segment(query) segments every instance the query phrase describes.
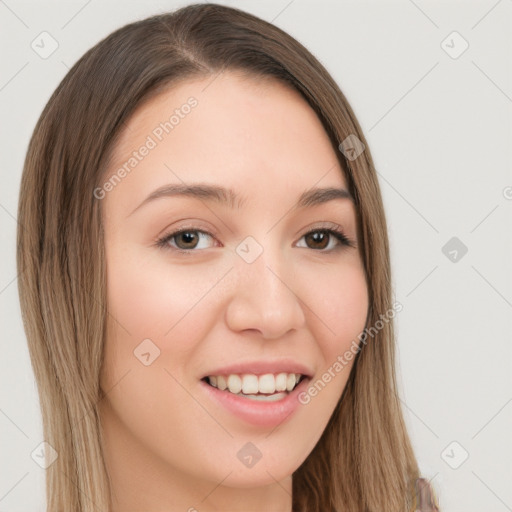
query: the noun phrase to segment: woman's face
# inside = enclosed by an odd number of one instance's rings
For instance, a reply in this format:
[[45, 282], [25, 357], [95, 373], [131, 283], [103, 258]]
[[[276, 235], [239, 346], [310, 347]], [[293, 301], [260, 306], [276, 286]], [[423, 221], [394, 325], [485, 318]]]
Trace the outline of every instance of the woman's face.
[[[183, 482], [203, 482], [210, 491], [220, 482], [227, 487], [250, 488], [286, 481], [310, 453], [323, 432], [345, 386], [353, 360], [340, 369], [338, 362], [364, 328], [368, 305], [366, 281], [357, 243], [356, 211], [352, 199], [341, 192], [313, 193], [320, 189], [348, 190], [337, 156], [317, 116], [298, 93], [274, 81], [257, 81], [232, 72], [202, 80], [188, 81], [150, 100], [131, 117], [114, 152], [103, 186], [94, 193], [101, 199], [104, 218], [109, 320], [101, 387], [107, 394], [101, 403], [102, 419], [112, 460], [123, 461], [124, 474], [165, 474]], [[323, 230], [341, 230], [340, 238]], [[316, 394], [307, 392], [320, 379]], [[293, 374], [304, 375], [297, 385]]]

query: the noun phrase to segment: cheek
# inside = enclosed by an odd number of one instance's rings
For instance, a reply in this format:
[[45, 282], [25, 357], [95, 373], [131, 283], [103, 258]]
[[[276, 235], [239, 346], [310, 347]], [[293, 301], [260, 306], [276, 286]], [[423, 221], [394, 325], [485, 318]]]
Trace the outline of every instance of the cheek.
[[310, 282], [314, 282], [316, 286], [311, 286], [304, 293], [306, 300], [317, 317], [317, 323], [322, 324], [323, 328], [318, 328], [316, 340], [327, 362], [332, 362], [339, 353], [343, 353], [364, 328], [368, 309], [368, 293], [365, 275], [361, 264], [356, 260], [345, 266], [341, 265], [337, 270], [327, 269], [324, 274], [317, 274], [315, 278], [311, 277]]
[[[218, 307], [208, 294], [225, 272], [222, 268], [208, 268], [200, 266], [189, 266], [177, 272], [161, 257], [152, 259], [138, 255], [136, 251], [129, 252], [112, 248], [107, 253], [107, 279], [109, 318], [101, 383], [102, 389], [108, 393], [108, 402], [117, 420], [108, 417], [117, 435], [143, 458], [149, 454], [158, 460], [162, 459], [183, 471], [193, 472], [202, 462], [203, 454], [209, 450], [210, 438], [204, 434], [212, 429], [216, 444], [225, 443], [225, 434], [192, 396], [197, 383], [191, 378], [197, 351], [207, 336]], [[157, 353], [155, 360], [146, 366], [143, 361], [147, 352], [151, 361]], [[237, 460], [235, 451], [230, 454], [230, 460]], [[142, 343], [146, 344], [144, 350], [138, 350]]]
[[[153, 440], [166, 439], [172, 430], [174, 439], [189, 439], [193, 430], [190, 426], [205, 424], [205, 413], [188, 393], [197, 383], [193, 376], [194, 365], [201, 356], [202, 341], [207, 338], [211, 327], [219, 318], [219, 306], [210, 293], [226, 272], [225, 265], [172, 265], [160, 252], [147, 255], [148, 251], [113, 244], [106, 249], [109, 314], [102, 379], [102, 390], [112, 389], [109, 399], [117, 413], [139, 438], [145, 437], [140, 434], [149, 431]], [[172, 446], [177, 454], [181, 447]], [[156, 416], [162, 421], [153, 422]]]
[[[109, 311], [118, 323], [117, 332], [122, 328], [129, 333], [133, 342], [147, 338], [155, 338], [169, 344], [174, 339], [180, 339], [179, 348], [185, 350], [189, 348], [208, 319], [215, 305], [208, 295], [225, 272], [217, 266], [195, 265], [179, 267], [168, 264], [163, 256], [152, 257], [136, 256], [128, 257], [123, 253], [113, 250], [107, 261], [111, 261], [113, 265], [108, 265], [108, 295]], [[202, 317], [202, 322], [193, 321], [198, 316]]]
[[316, 326], [311, 329], [321, 357], [317, 373], [306, 390], [299, 399], [304, 406], [304, 422], [317, 431], [317, 436], [320, 436], [342, 394], [353, 366], [358, 347], [360, 343], [358, 337], [365, 327], [368, 308], [368, 293], [365, 275], [361, 264], [354, 260], [350, 265], [340, 266], [336, 272], [331, 268], [323, 274], [318, 272], [314, 281], [316, 285], [304, 293], [305, 301], [314, 313], [311, 324]]
[[[187, 397], [178, 383], [188, 382], [191, 364], [202, 340], [207, 336], [212, 320], [217, 317], [214, 304], [207, 294], [222, 275], [220, 270], [197, 266], [190, 266], [179, 271], [172, 267], [161, 257], [147, 256], [133, 248], [129, 250], [113, 244], [107, 250], [107, 283], [109, 312], [102, 380], [102, 388], [106, 390], [115, 387], [119, 401], [117, 405], [126, 409], [124, 413], [127, 417], [134, 415], [137, 422], [144, 406], [154, 414], [159, 401], [166, 412], [161, 416], [171, 420], [170, 411]], [[117, 385], [122, 377], [121, 385]]]

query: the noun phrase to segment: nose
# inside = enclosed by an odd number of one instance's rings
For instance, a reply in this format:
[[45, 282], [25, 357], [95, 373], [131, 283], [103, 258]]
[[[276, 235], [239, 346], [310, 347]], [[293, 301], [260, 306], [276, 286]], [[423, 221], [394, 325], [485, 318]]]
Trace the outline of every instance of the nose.
[[237, 257], [235, 272], [232, 273], [233, 284], [231, 299], [228, 304], [226, 314], [226, 322], [230, 329], [237, 332], [248, 330], [255, 330], [260, 332], [262, 337], [266, 339], [277, 339], [282, 337], [290, 331], [297, 330], [305, 325], [305, 317], [302, 302], [295, 290], [296, 284], [290, 268], [279, 254], [271, 255], [269, 250], [265, 250], [253, 263], [248, 263], [241, 258]]

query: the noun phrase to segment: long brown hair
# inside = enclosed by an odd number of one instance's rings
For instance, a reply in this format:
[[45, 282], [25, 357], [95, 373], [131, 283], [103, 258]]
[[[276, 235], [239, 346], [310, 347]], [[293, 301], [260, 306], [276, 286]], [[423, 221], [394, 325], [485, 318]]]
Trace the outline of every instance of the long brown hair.
[[[100, 205], [93, 192], [101, 180], [116, 141], [131, 113], [150, 97], [187, 78], [216, 76], [225, 70], [238, 70], [253, 76], [276, 78], [299, 92], [316, 112], [335, 148], [357, 208], [361, 252], [369, 290], [368, 326], [373, 326], [393, 307], [387, 230], [377, 175], [366, 140], [347, 100], [325, 68], [299, 42], [275, 26], [238, 9], [212, 4], [196, 4], [124, 26], [94, 46], [74, 65], [53, 94], [36, 125], [27, 153], [21, 184], [17, 254], [21, 308], [41, 405], [45, 438], [58, 452], [58, 458], [47, 470], [47, 512], [110, 510], [109, 480], [103, 460], [98, 402], [103, 398], [99, 385], [107, 314], [105, 270]], [[405, 511], [416, 510], [418, 467], [404, 424], [396, 387], [393, 322], [390, 318], [367, 343], [362, 343], [344, 392], [319, 442], [293, 476], [293, 511]], [[350, 134], [356, 136], [367, 148], [356, 158], [346, 158], [337, 148]]]

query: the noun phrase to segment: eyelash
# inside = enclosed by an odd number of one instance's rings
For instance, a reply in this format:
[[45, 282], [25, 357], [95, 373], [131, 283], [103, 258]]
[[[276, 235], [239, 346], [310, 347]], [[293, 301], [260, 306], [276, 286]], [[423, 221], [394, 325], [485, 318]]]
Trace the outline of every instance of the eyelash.
[[[319, 227], [304, 233], [301, 237], [301, 239], [313, 233], [319, 233], [328, 234], [334, 237], [339, 243], [335, 248], [329, 250], [321, 249], [310, 249], [317, 252], [331, 253], [340, 250], [344, 247], [356, 248], [356, 243], [347, 237], [343, 231], [338, 228]], [[187, 227], [164, 235], [156, 241], [156, 246], [165, 250], [172, 250], [184, 254], [190, 255], [191, 253], [200, 251], [205, 249], [182, 249], [175, 247], [169, 245], [169, 241], [183, 233], [192, 232], [204, 234], [214, 238], [216, 237], [207, 231], [192, 227]]]

